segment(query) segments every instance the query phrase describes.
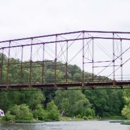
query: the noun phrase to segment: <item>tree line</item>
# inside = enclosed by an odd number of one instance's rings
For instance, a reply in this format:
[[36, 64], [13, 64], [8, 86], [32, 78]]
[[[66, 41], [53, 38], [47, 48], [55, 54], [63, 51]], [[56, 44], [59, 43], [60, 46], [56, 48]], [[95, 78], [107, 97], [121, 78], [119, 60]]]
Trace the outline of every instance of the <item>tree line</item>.
[[[0, 109], [3, 109], [7, 115], [2, 120], [42, 120], [46, 121], [55, 120], [60, 120], [61, 117], [74, 117], [86, 119], [102, 118], [121, 117], [130, 118], [130, 96], [129, 92], [130, 90], [126, 89], [101, 89], [97, 88], [93, 89], [83, 89], [78, 87], [74, 89], [69, 87], [68, 90], [62, 89], [52, 89], [54, 88], [46, 89], [42, 89], [44, 90], [34, 88], [15, 90], [16, 89], [10, 90], [11, 89], [5, 90], [0, 90]], [[0, 56], [0, 84], [6, 84], [7, 70], [9, 74], [9, 83], [15, 84], [21, 81], [23, 83], [28, 83], [29, 81], [30, 70], [29, 69], [30, 65], [30, 61], [25, 61], [21, 62], [19, 59], [9, 58], [5, 55], [1, 53]], [[49, 83], [53, 83], [55, 80], [54, 75], [55, 77], [55, 65], [54, 61], [45, 61], [44, 68], [45, 75], [44, 78], [44, 82]], [[68, 65], [67, 72], [68, 81], [73, 82], [82, 82], [81, 75], [82, 70], [76, 65]], [[41, 74], [43, 64], [38, 62], [33, 63], [31, 71], [32, 79], [32, 83], [41, 83], [43, 79]], [[56, 68], [57, 74], [58, 72], [57, 79], [58, 82], [65, 82], [65, 74], [66, 72], [64, 64], [58, 61], [58, 65]], [[84, 77], [86, 82], [91, 81], [91, 74], [85, 71]], [[111, 80], [106, 77], [98, 76], [95, 75], [95, 80], [100, 80], [107, 81]], [[10, 61], [9, 71], [7, 65]], [[21, 68], [22, 65], [22, 70]]]

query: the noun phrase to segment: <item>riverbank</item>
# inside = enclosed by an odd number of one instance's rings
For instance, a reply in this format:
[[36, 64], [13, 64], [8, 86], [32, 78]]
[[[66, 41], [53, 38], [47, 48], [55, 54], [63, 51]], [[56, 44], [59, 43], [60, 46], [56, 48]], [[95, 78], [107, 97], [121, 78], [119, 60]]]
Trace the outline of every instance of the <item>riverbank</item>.
[[[109, 121], [111, 123], [119, 123], [125, 125], [130, 125], [130, 121], [128, 120], [126, 120], [122, 118], [116, 118], [118, 119], [114, 118], [109, 119], [111, 118], [100, 118], [90, 119], [86, 119], [74, 117], [73, 118], [71, 117], [60, 117], [59, 123], [61, 121]], [[1, 117], [0, 119], [0, 122], [3, 123], [41, 123], [52, 122], [56, 122], [54, 121], [49, 120], [47, 121], [33, 120], [15, 120], [7, 121], [3, 121]]]
[[112, 123], [119, 123], [125, 125], [130, 125], [130, 121], [128, 120], [113, 120], [109, 122]]
[[42, 129], [49, 130], [53, 130], [51, 129], [60, 130], [68, 130], [66, 129], [71, 130], [81, 130], [79, 129], [85, 130], [87, 129], [96, 130], [94, 129], [99, 130], [119, 130], [120, 127], [120, 130], [128, 130], [129, 128], [130, 127], [126, 125], [122, 125], [119, 123], [115, 123], [113, 124], [108, 122], [110, 121], [100, 121], [92, 120], [90, 121], [59, 121], [51, 122], [35, 123], [0, 123], [0, 130], [14, 130], [18, 129], [23, 130], [44, 130]]
[[[57, 122], [53, 120], [54, 121], [50, 120], [42, 121], [33, 119], [35, 120], [15, 120], [5, 121], [1, 119], [3, 118], [0, 118], [0, 122], [13, 123], [38, 123], [51, 122]], [[96, 118], [94, 119], [86, 119], [74, 117], [60, 117], [59, 122], [62, 121], [81, 121], [94, 120], [92, 121], [96, 120], [100, 120]]]

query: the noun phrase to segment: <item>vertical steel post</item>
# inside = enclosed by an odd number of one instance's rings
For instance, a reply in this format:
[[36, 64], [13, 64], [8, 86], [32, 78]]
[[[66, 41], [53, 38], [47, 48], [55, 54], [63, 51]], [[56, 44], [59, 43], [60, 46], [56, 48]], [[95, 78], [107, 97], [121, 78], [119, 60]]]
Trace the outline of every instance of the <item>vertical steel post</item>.
[[54, 87], [57, 87], [57, 71], [56, 73], [57, 69], [57, 35], [56, 35], [55, 48], [55, 61], [54, 59], [55, 63], [55, 83]]
[[43, 44], [43, 49], [42, 62], [42, 85], [44, 82], [45, 74], [44, 73], [45, 61], [45, 44]]
[[94, 38], [92, 38], [92, 81], [94, 81]]
[[0, 83], [3, 84], [3, 62], [4, 64], [3, 60], [4, 56], [3, 58], [4, 53], [4, 49], [2, 48], [1, 63], [0, 68], [0, 74], [1, 72], [0, 77]]
[[122, 45], [122, 38], [120, 41], [120, 51], [121, 59], [120, 57], [121, 62], [120, 60], [121, 64], [120, 62], [121, 72], [121, 82], [123, 79], [123, 68], [122, 63], [123, 65], [123, 61], [122, 48], [123, 50]]
[[65, 73], [66, 77], [66, 84], [68, 81], [68, 40], [66, 43], [66, 60], [65, 69], [66, 69], [65, 71], [66, 75]]
[[115, 86], [115, 43], [114, 38], [115, 34], [113, 32], [113, 44], [112, 42], [113, 46], [113, 86]]
[[10, 71], [9, 73], [10, 69], [10, 49], [11, 41], [9, 41], [8, 56], [7, 69], [7, 89], [9, 87], [10, 81], [9, 75]]
[[84, 46], [85, 48], [84, 43], [84, 31], [81, 33], [83, 33], [83, 37], [82, 46], [82, 86], [84, 86]]
[[31, 39], [31, 43], [30, 56], [30, 68], [29, 81], [29, 87], [31, 87], [32, 81], [32, 52], [33, 48], [32, 47], [33, 39]]
[[20, 71], [20, 82], [22, 85], [23, 81], [23, 45], [22, 47], [21, 50], [22, 48], [21, 54], [21, 58]]

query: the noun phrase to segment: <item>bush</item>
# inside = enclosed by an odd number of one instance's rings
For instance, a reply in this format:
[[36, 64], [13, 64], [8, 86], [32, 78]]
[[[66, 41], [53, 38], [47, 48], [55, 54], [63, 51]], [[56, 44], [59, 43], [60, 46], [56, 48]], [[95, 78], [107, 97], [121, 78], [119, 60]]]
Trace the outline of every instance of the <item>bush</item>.
[[77, 118], [81, 118], [81, 115], [79, 114], [75, 117]]
[[94, 118], [95, 116], [95, 111], [93, 109], [89, 108], [87, 108], [86, 111], [86, 115], [87, 117], [90, 116]]
[[5, 116], [4, 118], [3, 116], [3, 120], [10, 121], [11, 121], [14, 120], [12, 121], [17, 120], [32, 120], [33, 119], [33, 115], [32, 115], [31, 111], [30, 111], [28, 106], [24, 104], [20, 105], [15, 105], [12, 109], [11, 107], [10, 111], [7, 112]]
[[91, 116], [90, 116], [84, 116], [83, 119], [86, 120], [90, 120], [95, 118]]
[[37, 105], [36, 109], [33, 111], [33, 115], [35, 119], [42, 120], [47, 120], [47, 112], [43, 109], [41, 105], [39, 105], [41, 104]]
[[83, 117], [84, 120], [88, 120], [88, 117], [86, 116]]
[[15, 116], [10, 114], [10, 112], [9, 110], [3, 118], [2, 116], [2, 120], [5, 121], [14, 121], [15, 120]]
[[15, 105], [11, 110], [11, 114], [15, 115], [16, 120], [32, 120], [33, 119], [33, 115], [30, 110], [28, 106], [26, 104], [23, 104], [19, 105]]
[[53, 100], [51, 103], [50, 101], [47, 105], [47, 119], [50, 120], [54, 120], [58, 121], [60, 119], [60, 115], [59, 111], [57, 107], [54, 103]]

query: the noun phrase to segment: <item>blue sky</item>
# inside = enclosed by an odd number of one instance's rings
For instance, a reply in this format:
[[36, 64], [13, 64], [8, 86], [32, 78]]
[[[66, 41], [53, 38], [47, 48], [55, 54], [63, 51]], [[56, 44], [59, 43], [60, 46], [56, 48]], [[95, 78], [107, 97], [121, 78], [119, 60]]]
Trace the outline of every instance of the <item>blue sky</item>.
[[128, 0], [12, 0], [0, 0], [0, 40], [11, 39], [15, 38], [32, 36], [63, 32], [71, 31], [84, 30], [108, 30], [125, 31], [129, 31], [130, 25], [130, 19], [129, 15], [130, 9], [130, 1]]

